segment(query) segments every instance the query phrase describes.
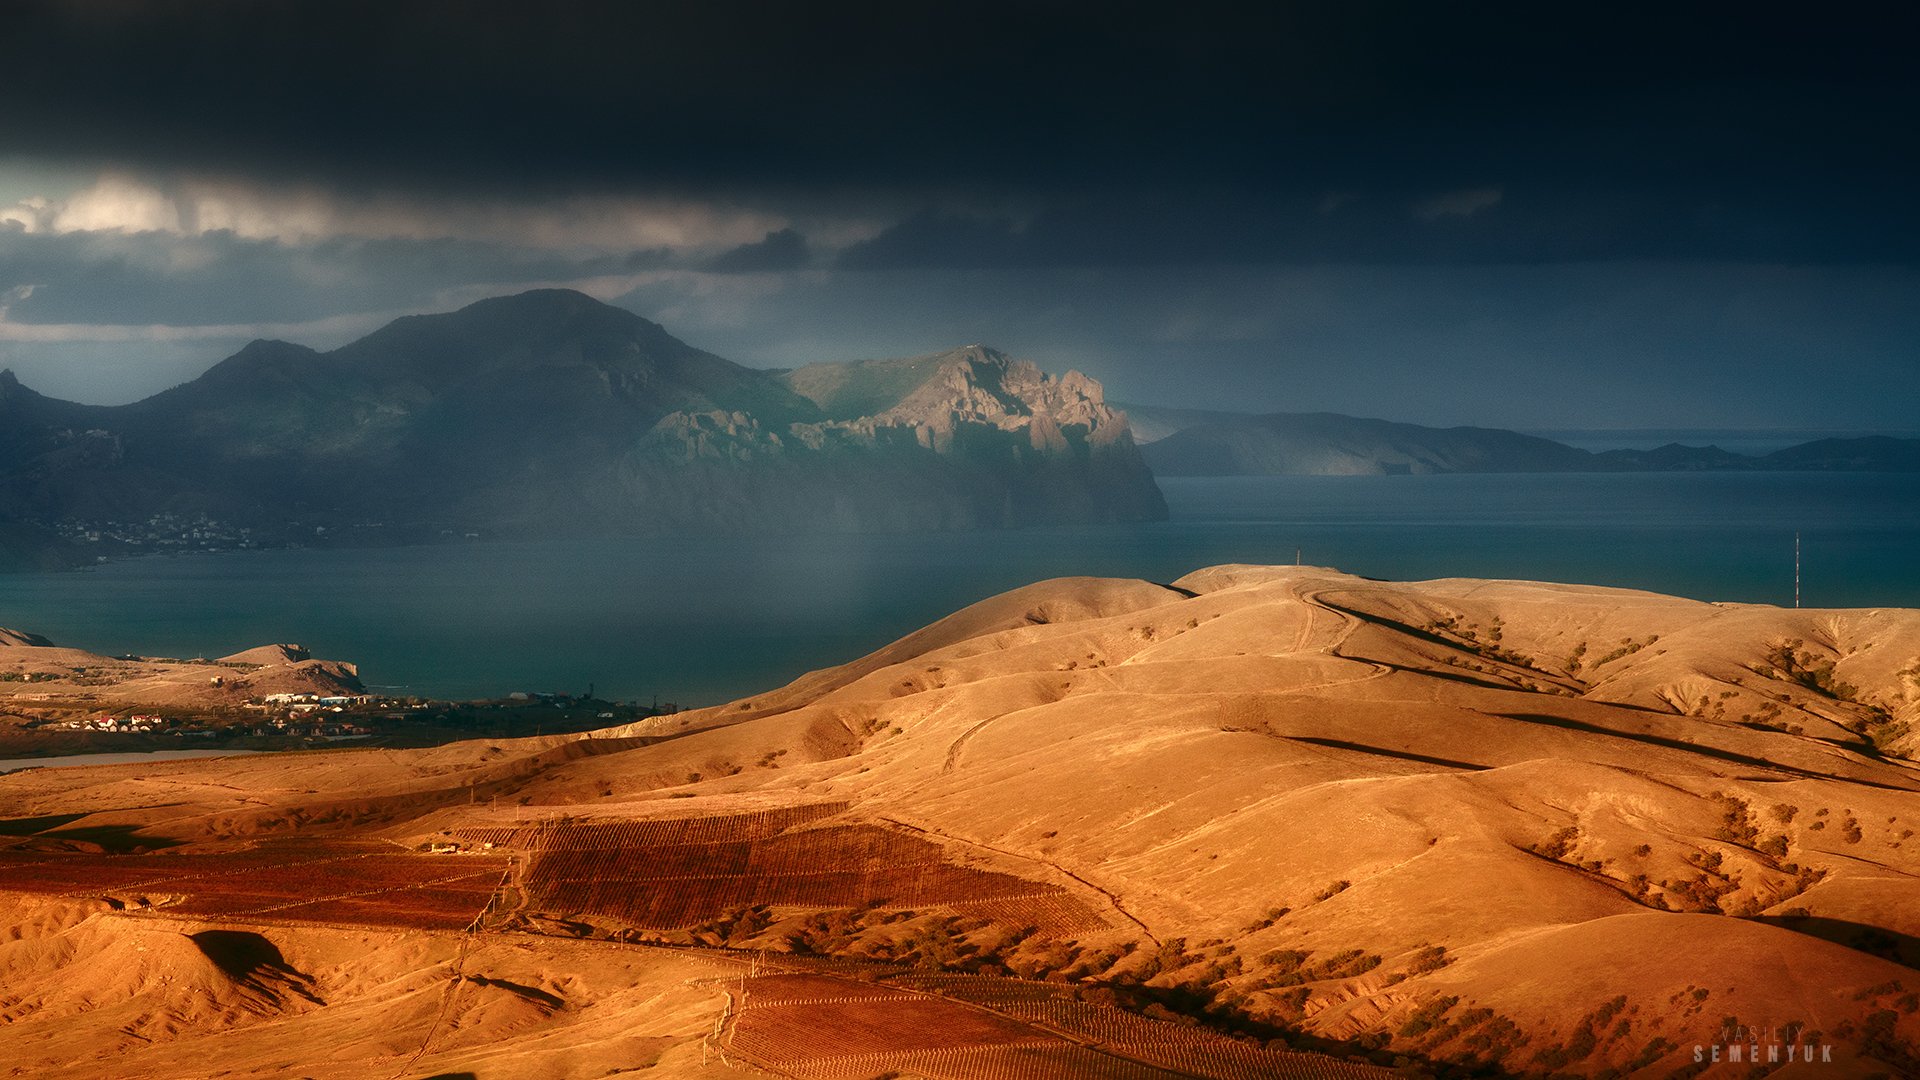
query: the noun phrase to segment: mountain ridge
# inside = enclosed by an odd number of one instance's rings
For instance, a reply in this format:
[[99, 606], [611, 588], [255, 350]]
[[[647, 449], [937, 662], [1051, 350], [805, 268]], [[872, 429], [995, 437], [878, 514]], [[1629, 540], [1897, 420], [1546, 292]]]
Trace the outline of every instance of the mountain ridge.
[[1742, 454], [1716, 447], [1672, 443], [1650, 450], [1624, 449], [1589, 451], [1554, 440], [1507, 429], [1470, 426], [1442, 428], [1326, 412], [1250, 414], [1203, 419], [1143, 445], [1142, 453], [1158, 476], [1278, 475], [1392, 475], [1396, 474], [1789, 470], [1866, 471], [1920, 471], [1920, 440], [1877, 436], [1821, 439], [1761, 455]]
[[[266, 529], [291, 519], [309, 532], [370, 524], [529, 534], [560, 518], [586, 532], [957, 529], [1165, 517], [1164, 504], [1118, 416], [1101, 404], [1099, 385], [1076, 374], [1054, 378], [1032, 365], [982, 353], [972, 387], [1019, 372], [1027, 396], [993, 398], [998, 408], [971, 408], [966, 393], [878, 416], [830, 415], [778, 373], [744, 367], [676, 339], [660, 324], [570, 290], [537, 290], [477, 302], [453, 312], [406, 316], [330, 352], [266, 339], [254, 341], [197, 378], [127, 406], [102, 407], [59, 402], [11, 382], [0, 383], [0, 416], [14, 419], [0, 436], [0, 495], [28, 522], [135, 521], [163, 514], [202, 514]], [[853, 364], [839, 382], [855, 389], [880, 369]]]

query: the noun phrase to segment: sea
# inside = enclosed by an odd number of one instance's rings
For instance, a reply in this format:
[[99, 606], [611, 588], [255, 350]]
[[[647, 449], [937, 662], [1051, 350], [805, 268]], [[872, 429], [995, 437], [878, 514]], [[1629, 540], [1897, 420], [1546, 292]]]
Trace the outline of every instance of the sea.
[[1798, 535], [1802, 602], [1809, 607], [1920, 607], [1920, 474], [1727, 472], [1484, 476], [1162, 478], [1172, 520], [1155, 523], [939, 534], [608, 539], [571, 535], [563, 522], [541, 540], [368, 549], [292, 549], [139, 557], [66, 573], [0, 575], [0, 624], [95, 652], [213, 658], [265, 643], [296, 642], [321, 657], [358, 662], [365, 683], [383, 693], [464, 700], [518, 692], [593, 693], [609, 699], [696, 707], [772, 689], [807, 671], [846, 662], [979, 599], [1044, 578], [1094, 574], [1169, 582], [1197, 568], [1226, 563], [1305, 563], [1388, 580], [1470, 577], [1548, 580], [1636, 588], [1709, 600], [1792, 605]]

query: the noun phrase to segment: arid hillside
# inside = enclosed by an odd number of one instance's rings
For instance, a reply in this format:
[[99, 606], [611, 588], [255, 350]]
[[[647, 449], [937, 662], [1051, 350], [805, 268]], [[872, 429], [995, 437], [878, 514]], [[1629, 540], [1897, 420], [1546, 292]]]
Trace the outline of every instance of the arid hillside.
[[217, 659], [107, 656], [59, 646], [38, 635], [0, 628], [0, 710], [55, 711], [120, 707], [231, 706], [271, 694], [300, 693], [331, 695], [361, 693], [357, 669], [352, 663], [316, 659], [297, 645], [278, 644], [258, 647]]
[[1580, 586], [1468, 580], [1384, 584], [1317, 568], [1224, 566], [1171, 582], [1057, 579], [983, 601], [863, 659], [754, 698], [581, 737], [34, 772], [0, 778], [0, 884], [12, 930], [0, 944], [0, 1050], [35, 1075], [90, 1075], [112, 1053], [154, 1075], [201, 1075], [216, 1058], [232, 1075], [585, 1076], [655, 1064], [658, 1075], [730, 1075], [736, 1067], [799, 1077], [1362, 1076], [1379, 1066], [1440, 1075], [1747, 1076], [1752, 1045], [1778, 1076], [1908, 1076], [1920, 1070], [1920, 778], [1911, 724], [1920, 714], [1920, 611], [1790, 611]]

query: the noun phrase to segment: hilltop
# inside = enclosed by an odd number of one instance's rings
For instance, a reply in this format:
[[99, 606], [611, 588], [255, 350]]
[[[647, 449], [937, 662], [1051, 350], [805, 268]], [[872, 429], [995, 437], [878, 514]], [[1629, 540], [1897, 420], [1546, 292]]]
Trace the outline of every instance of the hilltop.
[[[720, 1075], [734, 1057], [797, 1075], [946, 1074], [1037, 1053], [1056, 1075], [1117, 1075], [1055, 1039], [1189, 1075], [1360, 1075], [1341, 1059], [1533, 1074], [1670, 1075], [1737, 1024], [1767, 1025], [1832, 1048], [1842, 1076], [1920, 1068], [1920, 854], [1914, 808], [1920, 789], [1920, 612], [1721, 605], [1627, 590], [1509, 581], [1376, 582], [1314, 567], [1222, 566], [1167, 583], [1086, 577], [1043, 582], [977, 603], [864, 658], [740, 701], [577, 737], [22, 774], [0, 780], [14, 814], [16, 934], [64, 945], [0, 947], [11, 992], [40, 1007], [85, 964], [92, 991], [168, 1021], [137, 1043], [111, 1011], [17, 1032], [8, 1053], [125, 1052], [160, 1076], [211, 1053], [245, 1074], [268, 1074], [279, 1040], [332, 1023], [338, 1075], [386, 1070], [419, 1046], [443, 997], [454, 1019], [421, 1071], [620, 1066], [596, 1031], [645, 1030], [667, 1075]], [[252, 933], [276, 959], [215, 996], [245, 1012], [207, 1013], [159, 984], [129, 985], [96, 961], [167, 929], [176, 934]], [[466, 846], [470, 862], [365, 862], [373, 844]], [[735, 972], [753, 1010], [732, 1011], [694, 966]], [[105, 825], [131, 855], [79, 854]], [[325, 888], [301, 884], [299, 861], [332, 858]], [[469, 922], [483, 930], [460, 968], [443, 967]], [[1141, 1017], [1185, 1015], [1199, 1027], [1135, 1028]], [[1277, 1039], [1334, 1056], [1280, 1059]], [[358, 1019], [385, 1008], [398, 1019], [378, 1034]]]
[[181, 659], [129, 655], [109, 656], [59, 646], [41, 635], [0, 627], [0, 708], [41, 712], [124, 707], [205, 707], [236, 706], [251, 699], [277, 694], [341, 695], [363, 693], [355, 664], [315, 658], [297, 645], [279, 644], [256, 647], [224, 657]]

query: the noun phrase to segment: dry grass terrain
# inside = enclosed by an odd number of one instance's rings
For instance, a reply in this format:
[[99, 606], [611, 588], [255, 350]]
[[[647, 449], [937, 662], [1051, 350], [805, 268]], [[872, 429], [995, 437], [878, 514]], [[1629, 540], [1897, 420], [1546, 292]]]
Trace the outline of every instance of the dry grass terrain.
[[236, 706], [251, 699], [279, 693], [350, 694], [361, 692], [356, 667], [351, 663], [314, 659], [297, 645], [267, 645], [217, 659], [197, 658], [110, 657], [58, 646], [44, 638], [20, 631], [0, 629], [0, 710], [40, 713], [125, 707]]
[[1789, 611], [1579, 586], [1464, 580], [1382, 584], [1318, 568], [1215, 567], [1167, 584], [1101, 578], [1046, 581], [977, 604], [869, 656], [743, 701], [585, 736], [25, 772], [0, 779], [0, 1058], [21, 1075], [97, 1075], [109, 1056], [144, 1076], [540, 1076], [781, 1074], [799, 1077], [1365, 1077], [1377, 1066], [1446, 1075], [1749, 1076], [1750, 1066], [1695, 1060], [1695, 1048], [1758, 1041], [1832, 1046], [1832, 1061], [1762, 1068], [1778, 1077], [1920, 1074], [1920, 737], [1920, 611]]

